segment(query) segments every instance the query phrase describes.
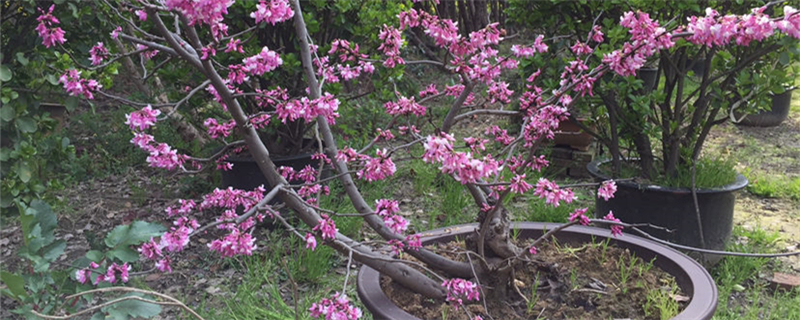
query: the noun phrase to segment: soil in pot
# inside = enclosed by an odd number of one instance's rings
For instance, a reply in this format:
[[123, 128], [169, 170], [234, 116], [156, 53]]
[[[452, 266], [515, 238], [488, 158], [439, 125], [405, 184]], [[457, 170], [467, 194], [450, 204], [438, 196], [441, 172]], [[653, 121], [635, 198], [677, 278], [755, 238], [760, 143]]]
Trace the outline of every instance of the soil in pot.
[[[643, 319], [668, 319], [678, 314], [688, 300], [678, 288], [674, 277], [653, 265], [654, 261], [646, 261], [629, 251], [615, 246], [608, 241], [578, 244], [561, 244], [556, 241], [541, 246], [537, 258], [545, 269], [531, 263], [521, 270], [516, 270], [515, 277], [519, 292], [503, 299], [487, 299], [486, 305], [495, 319]], [[398, 306], [407, 312], [421, 319], [445, 319], [470, 320], [466, 313], [447, 304], [427, 299], [394, 282], [389, 277], [382, 277], [381, 285], [388, 297]], [[463, 241], [432, 245], [431, 249], [440, 252], [463, 252]], [[482, 315], [486, 320], [486, 310], [482, 302], [465, 305], [474, 315]], [[463, 258], [453, 254], [449, 258], [458, 260]]]

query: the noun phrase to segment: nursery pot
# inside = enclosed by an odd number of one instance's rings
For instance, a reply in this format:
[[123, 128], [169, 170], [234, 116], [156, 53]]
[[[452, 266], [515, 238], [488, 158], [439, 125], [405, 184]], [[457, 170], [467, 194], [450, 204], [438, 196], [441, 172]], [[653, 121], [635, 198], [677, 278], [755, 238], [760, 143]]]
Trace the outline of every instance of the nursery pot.
[[[587, 150], [593, 141], [594, 139], [591, 135], [585, 132], [571, 119], [568, 119], [559, 123], [559, 127], [556, 129], [553, 141], [555, 145], [565, 145], [578, 150]], [[586, 122], [586, 119], [579, 118], [577, 121], [582, 123]]]
[[[646, 232], [658, 238], [680, 244], [695, 247], [703, 247], [697, 222], [697, 216], [691, 189], [687, 188], [675, 188], [640, 184], [630, 181], [618, 181], [615, 196], [607, 201], [600, 198], [596, 199], [595, 217], [601, 217], [612, 211], [615, 217], [626, 223], [646, 223], [673, 230], [672, 233], [659, 229], [648, 227], [640, 227]], [[745, 187], [749, 181], [738, 173], [736, 179], [732, 184], [710, 189], [697, 189], [696, 193], [702, 223], [706, 249], [723, 250], [732, 232], [735, 197], [735, 192]], [[595, 160], [586, 166], [592, 176], [600, 180], [612, 179], [601, 173], [599, 167], [611, 160]], [[706, 255], [704, 262], [714, 264], [720, 260], [721, 256]]]
[[654, 68], [642, 68], [638, 70], [638, 78], [644, 81], [643, 90], [646, 92], [650, 92], [656, 88], [658, 84], [658, 69]]
[[[716, 310], [718, 293], [714, 280], [700, 264], [680, 252], [643, 238], [627, 234], [617, 237], [611, 237], [609, 229], [604, 229], [574, 225], [554, 234], [560, 243], [585, 243], [609, 239], [611, 244], [628, 249], [646, 262], [656, 257], [654, 265], [675, 277], [677, 284], [691, 299], [685, 309], [671, 320], [710, 320]], [[410, 320], [419, 320], [416, 317], [406, 312], [392, 302], [385, 294], [380, 285], [380, 274], [375, 270], [365, 265], [359, 270], [357, 289], [360, 298], [375, 319]], [[477, 229], [478, 225], [474, 223], [433, 230], [423, 233], [422, 244], [445, 243], [453, 240], [460, 236], [462, 238]], [[519, 229], [522, 239], [540, 237], [544, 230], [551, 230], [559, 225], [554, 223], [520, 222], [512, 224]]]
[[[233, 164], [233, 169], [221, 172], [223, 188], [232, 187], [235, 189], [252, 190], [261, 185], [267, 190], [271, 190], [272, 186], [263, 175], [254, 159], [247, 154], [242, 156], [229, 156], [225, 161]], [[282, 166], [291, 167], [298, 171], [302, 169], [307, 165], [310, 165], [317, 170], [319, 166], [319, 160], [311, 159], [312, 153], [303, 153], [298, 155], [282, 157], [276, 157], [272, 159], [277, 169]]]
[[788, 118], [790, 107], [792, 92], [792, 90], [788, 90], [783, 93], [776, 95], [772, 95], [772, 105], [770, 110], [763, 110], [758, 112], [758, 113], [746, 115], [738, 124], [747, 126], [766, 127], [778, 126], [779, 125]]

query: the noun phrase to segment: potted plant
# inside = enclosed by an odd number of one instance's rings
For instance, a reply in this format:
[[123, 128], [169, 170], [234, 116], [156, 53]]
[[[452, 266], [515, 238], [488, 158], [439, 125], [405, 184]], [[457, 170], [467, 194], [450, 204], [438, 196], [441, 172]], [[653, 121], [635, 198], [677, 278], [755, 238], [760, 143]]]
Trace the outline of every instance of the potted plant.
[[740, 105], [737, 109], [730, 112], [732, 122], [742, 125], [749, 126], [768, 127], [777, 126], [787, 119], [789, 112], [792, 94], [796, 87], [796, 80], [800, 67], [798, 63], [800, 55], [800, 50], [796, 41], [780, 39], [773, 41], [787, 49], [770, 53], [750, 67], [742, 71], [737, 79], [739, 95], [748, 98], [746, 104]]
[[[329, 50], [319, 50], [328, 44], [310, 44], [301, 1], [261, 1], [249, 16], [258, 24], [292, 24], [298, 40], [304, 80], [308, 87], [307, 96], [285, 97], [277, 93], [255, 92], [277, 103], [269, 121], [285, 123], [301, 120], [316, 121], [315, 137], [323, 142], [325, 152], [316, 156], [336, 169], [336, 177], [357, 213], [343, 213], [320, 207], [319, 197], [328, 196], [316, 169], [297, 172], [276, 166], [269, 150], [255, 129], [267, 121], [262, 114], [246, 114], [242, 97], [252, 93], [235, 81], [242, 75], [259, 78], [281, 65], [280, 54], [267, 47], [239, 56], [225, 68], [218, 68], [219, 60], [229, 56], [201, 55], [225, 41], [233, 44], [247, 33], [214, 34], [226, 20], [240, 17], [226, 17], [231, 1], [210, 2], [211, 8], [197, 8], [187, 1], [141, 2], [133, 5], [143, 31], [117, 34], [120, 38], [160, 50], [205, 76], [212, 94], [208, 99], [218, 99], [235, 123], [225, 130], [237, 130], [272, 189], [215, 190], [196, 201], [184, 199], [167, 211], [173, 222], [169, 230], [138, 247], [143, 259], [162, 271], [168, 271], [175, 253], [193, 244], [190, 237], [199, 232], [215, 232], [220, 237], [203, 246], [224, 257], [252, 254], [257, 248], [253, 231], [262, 217], [271, 216], [286, 227], [288, 235], [302, 238], [310, 251], [320, 242], [373, 269], [425, 298], [457, 306], [487, 299], [517, 298], [514, 270], [547, 268], [536, 263], [537, 247], [551, 236], [578, 224], [589, 224], [588, 208], [575, 209], [568, 224], [553, 227], [533, 242], [516, 242], [505, 200], [513, 194], [531, 194], [554, 206], [576, 199], [572, 189], [544, 179], [529, 182], [526, 173], [544, 168], [548, 162], [536, 152], [568, 115], [573, 99], [592, 94], [594, 82], [606, 72], [622, 70], [620, 60], [604, 59], [593, 69], [581, 64], [589, 52], [581, 51], [553, 90], [543, 90], [537, 72], [525, 78], [526, 89], [515, 93], [501, 77], [503, 71], [517, 68], [519, 60], [549, 50], [542, 36], [529, 44], [512, 46], [510, 54], [499, 55], [497, 49], [505, 33], [493, 23], [462, 38], [454, 22], [417, 9], [404, 10], [393, 25], [384, 25], [378, 34], [381, 44], [373, 57], [363, 57], [354, 43], [334, 39]], [[408, 234], [409, 221], [398, 213], [398, 203], [390, 198], [368, 203], [361, 191], [373, 182], [392, 176], [402, 157], [420, 158], [462, 184], [473, 198], [476, 221], [458, 253], [470, 258], [464, 262], [422, 246], [422, 234]], [[420, 92], [391, 91], [395, 96], [381, 106], [392, 119], [367, 146], [354, 146], [338, 144], [332, 128], [337, 122], [342, 101], [325, 90], [334, 80], [345, 81], [366, 78], [378, 69], [390, 71], [411, 64], [425, 64], [444, 73], [453, 86], [433, 83]], [[150, 154], [147, 161], [151, 166], [173, 170], [214, 165], [213, 159], [200, 159], [181, 154], [147, 133], [157, 122], [157, 111], [148, 106], [127, 116], [134, 135], [133, 143]], [[710, 35], [702, 30], [687, 34], [657, 32], [657, 21], [643, 21], [639, 24], [623, 24], [638, 34], [633, 42], [645, 40], [651, 47], [638, 47], [618, 57], [632, 56], [640, 61], [670, 47], [675, 38]], [[514, 116], [525, 115], [516, 137], [495, 123], [486, 128], [482, 135], [461, 137], [456, 125], [475, 116]], [[413, 60], [403, 54], [403, 32], [416, 29], [429, 36], [442, 51], [441, 61]], [[309, 310], [313, 317], [356, 319], [363, 314], [341, 293], [320, 301]], [[85, 261], [75, 273], [75, 280], [86, 282], [93, 269], [102, 268], [115, 279], [99, 278], [98, 282], [115, 282], [117, 274], [127, 274], [128, 264], [119, 264], [114, 255], [105, 255], [103, 261]], [[381, 240], [366, 242], [339, 233], [333, 216], [363, 220]], [[713, 297], [714, 285], [701, 268], [702, 280], [683, 287], [686, 292], [705, 292]], [[631, 227], [609, 213], [595, 222], [611, 226], [611, 234], [624, 237], [621, 227]], [[299, 219], [289, 222], [267, 203], [277, 196]], [[74, 85], [87, 79], [66, 75], [65, 86], [72, 95], [93, 89]], [[605, 180], [598, 189], [599, 197], [614, 198], [615, 182]], [[709, 318], [716, 302], [710, 301], [697, 313], [686, 317]], [[383, 246], [417, 259], [413, 264], [381, 251]], [[174, 32], [163, 19], [173, 16], [181, 32]], [[601, 29], [593, 29], [592, 42], [603, 43]], [[520, 101], [520, 110], [503, 109], [513, 99]], [[289, 180], [304, 181], [298, 190], [289, 187]], [[207, 211], [222, 212], [219, 217], [208, 219]], [[486, 108], [466, 108], [477, 101]], [[446, 107], [437, 109], [429, 107], [435, 101]], [[470, 318], [477, 319], [487, 315], [471, 313]], [[789, 34], [797, 29], [780, 29]], [[633, 71], [642, 66], [627, 65]], [[631, 48], [632, 42], [619, 47]]]

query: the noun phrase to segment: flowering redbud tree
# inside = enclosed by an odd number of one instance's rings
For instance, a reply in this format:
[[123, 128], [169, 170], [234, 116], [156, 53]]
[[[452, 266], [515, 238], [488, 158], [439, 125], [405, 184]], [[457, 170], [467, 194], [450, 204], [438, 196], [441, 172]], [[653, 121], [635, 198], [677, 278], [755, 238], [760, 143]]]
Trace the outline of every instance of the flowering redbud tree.
[[[420, 295], [458, 305], [483, 299], [488, 295], [504, 296], [514, 285], [509, 272], [537, 253], [538, 240], [523, 248], [511, 240], [509, 212], [502, 205], [508, 195], [531, 193], [554, 207], [577, 199], [572, 190], [543, 178], [530, 182], [526, 175], [545, 168], [549, 162], [537, 153], [567, 116], [575, 99], [592, 94], [595, 81], [607, 72], [629, 77], [661, 50], [668, 50], [681, 38], [698, 45], [723, 46], [760, 41], [779, 32], [800, 38], [800, 15], [791, 7], [784, 8], [785, 17], [772, 18], [755, 9], [756, 19], [733, 15], [710, 15], [693, 19], [677, 30], [668, 30], [643, 12], [627, 12], [619, 22], [630, 31], [630, 39], [618, 49], [596, 60], [592, 54], [605, 37], [599, 25], [586, 36], [587, 42], [574, 43], [569, 64], [563, 71], [557, 88], [540, 88], [539, 70], [525, 79], [523, 92], [512, 92], [505, 76], [518, 67], [519, 61], [549, 50], [548, 40], [541, 36], [529, 44], [512, 46], [509, 52], [499, 52], [505, 33], [494, 23], [463, 37], [454, 22], [413, 8], [399, 14], [397, 25], [383, 25], [377, 37], [382, 41], [373, 58], [347, 39], [334, 40], [326, 52], [310, 41], [299, 0], [262, 0], [248, 18], [259, 26], [293, 23], [299, 44], [307, 94], [293, 97], [280, 87], [261, 88], [250, 83], [282, 66], [283, 60], [275, 48], [262, 47], [258, 52], [245, 52], [241, 42], [255, 29], [229, 30], [226, 19], [233, 0], [146, 0], [123, 4], [115, 11], [126, 26], [110, 31], [110, 36], [135, 44], [149, 59], [162, 55], [186, 64], [206, 79], [198, 86], [188, 90], [188, 96], [207, 93], [230, 118], [208, 118], [204, 123], [210, 137], [222, 140], [237, 133], [243, 141], [228, 143], [219, 154], [207, 159], [183, 154], [147, 133], [163, 116], [157, 107], [147, 106], [126, 116], [133, 135], [131, 142], [148, 154], [148, 165], [166, 170], [193, 171], [207, 167], [227, 170], [232, 165], [221, 160], [228, 150], [245, 147], [272, 187], [252, 190], [217, 189], [199, 199], [186, 199], [164, 212], [172, 227], [137, 250], [161, 272], [170, 272], [174, 254], [192, 245], [192, 236], [214, 227], [223, 235], [206, 246], [222, 257], [252, 254], [257, 249], [252, 231], [265, 218], [277, 220], [313, 250], [320, 243], [373, 268]], [[421, 159], [462, 184], [474, 199], [477, 229], [467, 240], [467, 249], [481, 258], [467, 262], [455, 261], [421, 247], [419, 234], [406, 234], [410, 222], [398, 214], [399, 202], [384, 198], [368, 204], [358, 187], [395, 175], [397, 156], [401, 155]], [[371, 78], [377, 68], [394, 68], [409, 64], [430, 64], [431, 69], [447, 73], [456, 85], [429, 84], [418, 94], [408, 95], [395, 91], [396, 98], [382, 105], [392, 121], [376, 133], [373, 142], [360, 150], [338, 145], [331, 127], [339, 121], [340, 99], [325, 90], [332, 83]], [[310, 166], [300, 170], [277, 166], [256, 132], [271, 123], [287, 124], [302, 121], [314, 127], [315, 138], [322, 143], [314, 159], [336, 171], [334, 177], [322, 179], [321, 171]], [[323, 182], [338, 178], [360, 218], [396, 252], [412, 256], [440, 277], [435, 280], [410, 264], [340, 233], [332, 217], [341, 214], [318, 206], [329, 191]], [[411, 60], [404, 55], [404, 31], [420, 30], [443, 52], [444, 60]], [[498, 118], [520, 116], [523, 120], [516, 130], [490, 125], [478, 136], [459, 136], [452, 130], [458, 122], [476, 117]], [[311, 307], [312, 316], [355, 320], [362, 315], [341, 292]], [[95, 81], [83, 78], [79, 70], [65, 70], [61, 82], [69, 94], [90, 99], [102, 89]], [[49, 10], [43, 10], [38, 30], [46, 47], [68, 40]], [[586, 207], [572, 212], [569, 225], [606, 221], [615, 237], [621, 235], [624, 225], [609, 211], [602, 220], [589, 220]], [[129, 265], [112, 264], [94, 283], [127, 281]], [[120, 58], [99, 42], [89, 53], [92, 65], [103, 65]], [[277, 197], [296, 214], [303, 225], [293, 225], [267, 203]], [[616, 186], [612, 180], [601, 183], [596, 195], [605, 199], [613, 198]], [[448, 105], [444, 119], [433, 119], [429, 104]], [[88, 281], [89, 270], [99, 267], [94, 261], [89, 268], [76, 271], [77, 281]], [[253, 101], [262, 111], [246, 115], [242, 104]], [[217, 209], [222, 215], [204, 222], [201, 213]], [[507, 108], [513, 101], [519, 104], [518, 111]], [[237, 63], [221, 64], [223, 56]], [[289, 181], [301, 181], [301, 185], [290, 185]], [[420, 145], [421, 153], [411, 148]]]

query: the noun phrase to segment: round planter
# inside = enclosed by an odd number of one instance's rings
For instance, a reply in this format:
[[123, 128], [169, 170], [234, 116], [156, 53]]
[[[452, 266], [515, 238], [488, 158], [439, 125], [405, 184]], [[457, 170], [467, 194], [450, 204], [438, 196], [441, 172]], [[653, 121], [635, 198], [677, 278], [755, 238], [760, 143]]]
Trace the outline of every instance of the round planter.
[[[596, 216], [601, 217], [613, 210], [614, 216], [627, 223], [649, 223], [653, 225], [675, 230], [671, 233], [658, 229], [646, 227], [640, 228], [655, 237], [679, 244], [695, 247], [702, 247], [691, 188], [673, 188], [654, 185], [643, 185], [628, 181], [621, 181], [617, 183], [617, 191], [612, 199], [607, 200], [596, 198]], [[734, 182], [728, 185], [711, 189], [698, 189], [696, 193], [702, 222], [706, 249], [723, 250], [732, 232], [735, 197], [735, 192], [745, 187], [748, 182], [746, 178], [739, 174]], [[592, 176], [601, 180], [607, 180], [612, 178], [600, 173], [599, 166], [611, 160], [597, 160], [587, 164], [587, 169]], [[705, 262], [712, 264], [718, 262], [721, 257], [706, 255]]]
[[792, 91], [787, 89], [784, 93], [772, 96], [772, 105], [770, 110], [763, 110], [757, 113], [747, 115], [737, 124], [746, 126], [767, 127], [777, 126], [787, 119], [790, 109]]
[[[628, 249], [646, 261], [656, 258], [653, 264], [675, 277], [678, 285], [691, 299], [685, 309], [671, 320], [710, 320], [716, 310], [718, 293], [714, 280], [700, 264], [682, 253], [649, 240], [627, 234], [619, 237], [610, 237], [609, 229], [579, 226], [571, 226], [554, 235], [562, 243], [585, 243], [593, 240], [602, 241], [609, 238], [611, 243], [619, 247]], [[376, 270], [363, 265], [358, 274], [357, 290], [360, 298], [375, 319], [408, 320], [419, 320], [416, 317], [404, 311], [393, 303], [380, 287], [380, 275]], [[422, 239], [423, 245], [427, 244], [448, 242], [474, 231], [478, 225], [474, 223], [433, 230], [425, 233]], [[544, 230], [551, 230], [559, 224], [552, 223], [520, 222], [513, 225], [520, 230], [520, 236], [524, 238], [534, 238], [542, 235]]]
[[[233, 187], [234, 189], [253, 190], [262, 184], [266, 190], [271, 190], [272, 186], [263, 175], [253, 158], [248, 156], [232, 156], [228, 157], [225, 161], [233, 164], [233, 169], [226, 171], [221, 171], [222, 183], [223, 187]], [[311, 159], [312, 153], [305, 153], [292, 156], [282, 157], [275, 157], [273, 161], [277, 168], [282, 166], [291, 167], [298, 171], [302, 169], [308, 164], [318, 170], [319, 165], [319, 161]]]

